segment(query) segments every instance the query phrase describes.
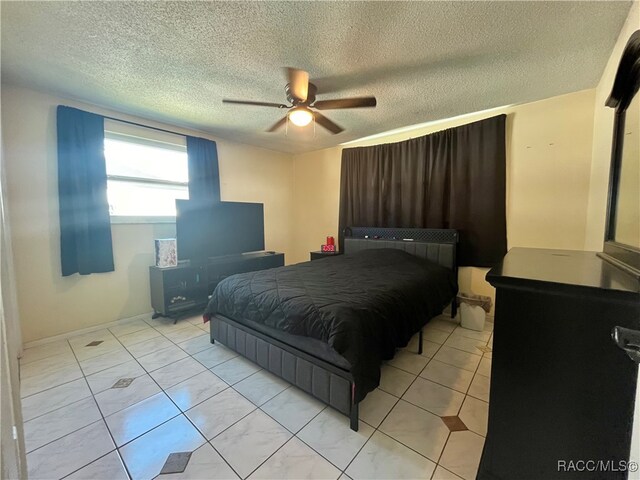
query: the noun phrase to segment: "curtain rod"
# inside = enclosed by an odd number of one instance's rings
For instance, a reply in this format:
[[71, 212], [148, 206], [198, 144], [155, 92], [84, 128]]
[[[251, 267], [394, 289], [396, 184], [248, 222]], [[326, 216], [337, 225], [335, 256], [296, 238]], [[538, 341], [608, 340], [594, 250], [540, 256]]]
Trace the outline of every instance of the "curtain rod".
[[141, 127], [175, 135], [179, 135], [185, 137], [189, 136], [188, 135], [165, 129], [146, 125], [136, 122], [125, 120], [120, 119], [113, 117], [103, 115], [102, 114], [103, 118], [123, 123]]

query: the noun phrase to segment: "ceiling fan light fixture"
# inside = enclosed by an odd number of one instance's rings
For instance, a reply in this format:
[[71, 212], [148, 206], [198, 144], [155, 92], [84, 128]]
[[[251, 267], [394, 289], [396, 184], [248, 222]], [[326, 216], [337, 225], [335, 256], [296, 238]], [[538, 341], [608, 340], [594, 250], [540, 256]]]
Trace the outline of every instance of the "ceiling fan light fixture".
[[295, 125], [299, 127], [303, 127], [308, 125], [313, 119], [313, 113], [308, 109], [304, 107], [296, 107], [290, 111], [288, 115], [291, 122]]

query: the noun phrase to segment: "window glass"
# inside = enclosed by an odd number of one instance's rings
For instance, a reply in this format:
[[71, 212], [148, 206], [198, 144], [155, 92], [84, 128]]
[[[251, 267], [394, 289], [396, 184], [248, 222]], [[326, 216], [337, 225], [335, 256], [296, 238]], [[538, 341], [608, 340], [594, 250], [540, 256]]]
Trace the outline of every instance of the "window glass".
[[185, 145], [178, 145], [161, 142], [145, 138], [125, 135], [106, 131], [104, 148], [108, 182], [107, 189], [110, 215], [117, 216], [154, 217], [175, 216], [175, 199], [188, 199], [188, 165]]

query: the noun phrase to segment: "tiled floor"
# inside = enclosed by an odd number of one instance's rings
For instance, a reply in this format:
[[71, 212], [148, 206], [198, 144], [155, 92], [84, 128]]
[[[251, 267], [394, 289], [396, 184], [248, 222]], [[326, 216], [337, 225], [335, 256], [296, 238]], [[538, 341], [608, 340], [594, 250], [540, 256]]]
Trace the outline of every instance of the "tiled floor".
[[371, 479], [375, 478], [474, 479], [486, 433], [492, 337], [492, 323], [481, 333], [463, 329], [444, 315], [433, 320], [425, 329], [423, 355], [417, 355], [418, 337], [383, 367], [380, 387], [369, 394], [360, 406], [360, 430], [356, 433], [349, 429], [349, 419], [222, 346], [209, 343], [208, 328], [199, 317], [182, 320], [176, 325], [166, 319], [143, 319], [25, 350], [21, 363], [22, 396], [29, 479], [151, 479], [158, 475], [170, 452], [193, 452], [185, 473], [162, 475], [165, 479], [288, 478]]

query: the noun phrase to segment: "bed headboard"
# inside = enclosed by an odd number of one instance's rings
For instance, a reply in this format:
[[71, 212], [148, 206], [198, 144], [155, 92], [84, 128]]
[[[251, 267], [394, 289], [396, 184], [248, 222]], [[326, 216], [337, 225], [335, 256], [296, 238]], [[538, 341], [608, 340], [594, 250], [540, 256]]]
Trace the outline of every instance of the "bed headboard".
[[459, 236], [457, 230], [453, 229], [394, 228], [370, 227], [349, 227], [345, 229], [344, 248], [344, 253], [349, 254], [366, 249], [387, 248], [399, 249], [428, 260], [451, 269], [457, 273], [456, 251]]

